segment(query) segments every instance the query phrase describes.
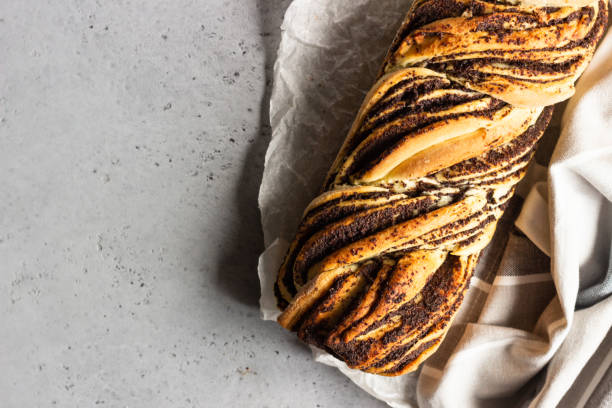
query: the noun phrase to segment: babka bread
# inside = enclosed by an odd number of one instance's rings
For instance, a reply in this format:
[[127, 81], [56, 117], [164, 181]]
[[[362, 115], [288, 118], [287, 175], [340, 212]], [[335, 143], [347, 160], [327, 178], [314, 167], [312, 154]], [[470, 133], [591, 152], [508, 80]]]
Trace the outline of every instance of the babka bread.
[[522, 176], [552, 115], [552, 105], [572, 96], [575, 82], [586, 67], [607, 24], [607, 4], [603, 1], [533, 0], [415, 0], [384, 61], [378, 80], [368, 93], [324, 183], [322, 193], [309, 204], [278, 274], [275, 292], [282, 313], [277, 321], [305, 341], [325, 350], [346, 363], [349, 367], [381, 375], [396, 376], [413, 370], [439, 347], [461, 303], [480, 253], [490, 241], [498, 221]]

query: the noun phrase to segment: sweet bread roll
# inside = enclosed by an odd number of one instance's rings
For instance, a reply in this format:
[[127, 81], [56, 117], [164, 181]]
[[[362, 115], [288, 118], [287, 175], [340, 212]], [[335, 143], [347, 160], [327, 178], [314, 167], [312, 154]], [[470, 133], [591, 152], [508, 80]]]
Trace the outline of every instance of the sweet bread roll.
[[489, 243], [504, 209], [519, 182], [552, 115], [552, 105], [573, 95], [574, 84], [588, 63], [606, 26], [607, 10], [605, 1], [415, 0], [384, 61], [379, 78], [366, 97], [326, 179], [322, 193], [309, 204], [279, 272], [275, 292], [282, 313], [277, 321], [286, 328], [296, 332], [301, 339], [327, 351], [352, 368], [393, 377], [413, 370], [439, 347], [461, 303], [481, 250]]

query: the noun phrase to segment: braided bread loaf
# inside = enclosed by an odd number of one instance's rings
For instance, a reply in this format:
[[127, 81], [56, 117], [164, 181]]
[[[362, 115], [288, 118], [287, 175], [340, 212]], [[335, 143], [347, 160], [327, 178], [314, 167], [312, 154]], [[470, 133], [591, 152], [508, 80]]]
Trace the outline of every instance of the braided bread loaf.
[[281, 314], [278, 320], [281, 325], [296, 332], [301, 339], [328, 351], [352, 368], [393, 377], [413, 370], [439, 347], [463, 298], [481, 250], [490, 242], [498, 221], [522, 176], [552, 115], [551, 105], [571, 97], [575, 83], [592, 57], [596, 44], [606, 27], [607, 7], [604, 1], [529, 0], [415, 0], [386, 57], [378, 81], [369, 92], [326, 179], [322, 194], [310, 203], [279, 272], [275, 290]]

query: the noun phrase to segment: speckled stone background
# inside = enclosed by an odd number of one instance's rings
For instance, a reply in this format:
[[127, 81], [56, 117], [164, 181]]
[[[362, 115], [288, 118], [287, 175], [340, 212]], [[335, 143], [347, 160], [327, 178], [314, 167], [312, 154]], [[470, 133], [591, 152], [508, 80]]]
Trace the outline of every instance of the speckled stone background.
[[0, 377], [0, 407], [300, 407], [381, 406], [333, 369], [313, 362], [307, 349], [273, 323], [259, 320], [256, 262], [263, 245], [256, 200], [269, 133], [267, 114], [271, 72], [279, 37], [279, 27], [289, 0], [175, 0], [0, 0]]

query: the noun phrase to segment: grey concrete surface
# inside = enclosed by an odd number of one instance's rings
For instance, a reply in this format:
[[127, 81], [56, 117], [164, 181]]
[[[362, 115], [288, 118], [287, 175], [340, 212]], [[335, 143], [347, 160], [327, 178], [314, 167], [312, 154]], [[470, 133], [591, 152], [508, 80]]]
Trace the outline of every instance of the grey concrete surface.
[[267, 118], [270, 70], [279, 38], [279, 25], [289, 0], [174, 0], [1, 0], [0, 5], [0, 389], [0, 407], [307, 407], [382, 406], [334, 370], [312, 361], [308, 350], [275, 324], [258, 320], [256, 262], [263, 245], [256, 200], [269, 133]]

